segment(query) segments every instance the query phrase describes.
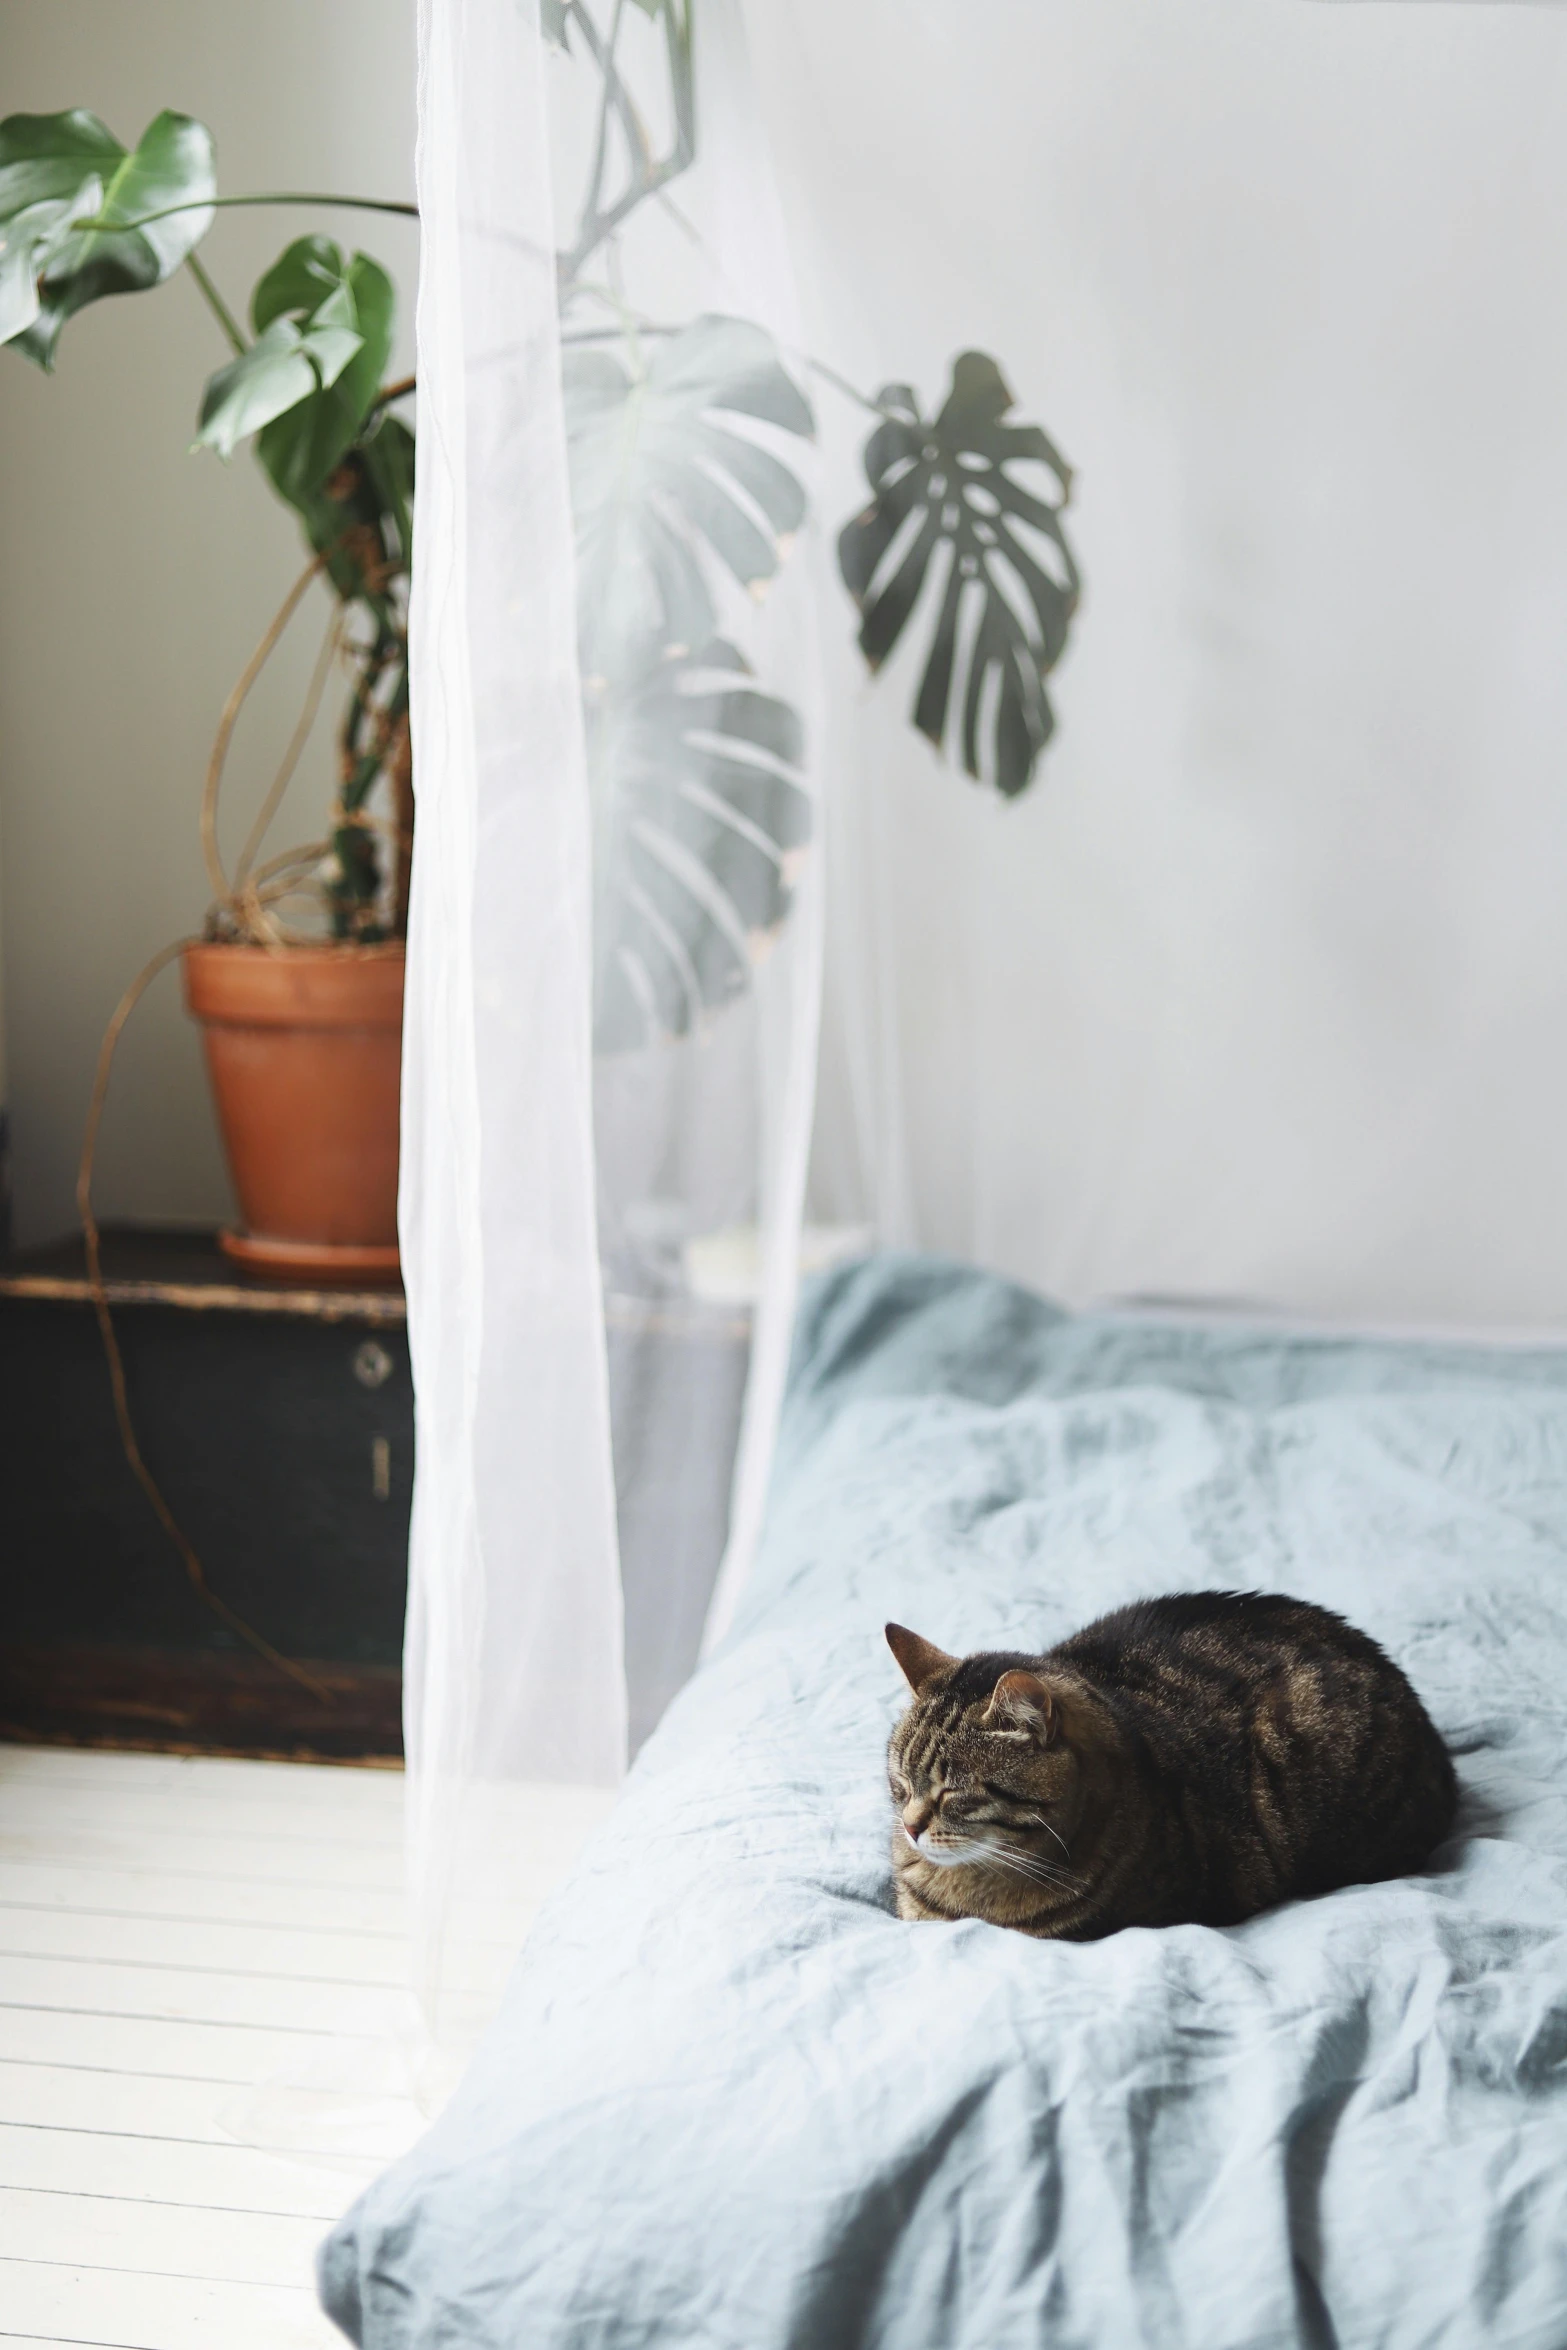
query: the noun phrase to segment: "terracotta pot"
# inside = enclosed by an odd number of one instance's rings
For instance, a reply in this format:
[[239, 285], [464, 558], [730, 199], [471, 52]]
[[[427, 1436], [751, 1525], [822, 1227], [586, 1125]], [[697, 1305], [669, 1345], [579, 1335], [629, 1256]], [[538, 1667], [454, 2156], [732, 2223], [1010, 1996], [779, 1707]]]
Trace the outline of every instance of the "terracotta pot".
[[398, 1278], [396, 1219], [404, 950], [402, 946], [268, 948], [226, 943], [193, 945], [183, 956], [187, 1007], [200, 1024], [221, 1128], [245, 1229], [219, 1235], [224, 1252], [262, 1278], [334, 1286], [390, 1285]]

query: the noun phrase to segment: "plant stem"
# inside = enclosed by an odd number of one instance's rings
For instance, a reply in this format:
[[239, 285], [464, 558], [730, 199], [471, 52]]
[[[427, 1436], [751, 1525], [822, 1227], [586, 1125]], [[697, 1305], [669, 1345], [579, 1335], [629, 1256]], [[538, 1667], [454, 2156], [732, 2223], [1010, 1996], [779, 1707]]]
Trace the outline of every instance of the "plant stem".
[[[579, 329], [561, 333], [560, 340], [563, 347], [623, 340], [633, 335], [674, 336], [684, 329], [639, 319], [627, 312], [623, 324], [611, 327]], [[594, 290], [583, 287], [579, 291]]]
[[[574, 0], [572, 14], [601, 78], [600, 134], [591, 185], [575, 245], [557, 258], [558, 275], [563, 291], [572, 289], [588, 259], [615, 233], [626, 216], [688, 168], [694, 153], [691, 113], [691, 57], [689, 33], [679, 39], [673, 17], [666, 15], [666, 41], [675, 124], [674, 141], [667, 156], [654, 162], [648, 134], [613, 59], [614, 34], [620, 20], [620, 0], [616, 0], [610, 40], [607, 44], [582, 0]], [[619, 118], [632, 169], [631, 181], [621, 196], [605, 210], [599, 210], [605, 133], [610, 110]]]
[[186, 258], [186, 264], [236, 356], [243, 355], [247, 347], [243, 334], [210, 276], [192, 251]]
[[127, 232], [188, 211], [270, 205], [342, 207], [418, 218], [418, 207], [413, 202], [367, 199], [347, 194], [272, 192], [259, 194], [195, 199], [157, 210], [130, 220], [103, 217], [72, 223], [75, 229]]
[[885, 419], [894, 412], [862, 392], [828, 364], [806, 354], [805, 365], [841, 393], [869, 412]]
[[[571, 297], [593, 297], [615, 310], [619, 324], [600, 328], [564, 329], [559, 337], [562, 347], [631, 339], [639, 335], [665, 337], [677, 335], [685, 330], [679, 326], [662, 323], [639, 314], [615, 296], [611, 289], [590, 281], [580, 281], [568, 290]], [[864, 410], [886, 421], [897, 413], [859, 389], [827, 363], [807, 353], [794, 354], [795, 364], [811, 371]], [[383, 400], [404, 387], [398, 386], [382, 396]]]
[[417, 378], [411, 374], [381, 388], [370, 405], [372, 413], [415, 391]]
[[[582, 208], [582, 221], [587, 222], [597, 215], [607, 160], [609, 122], [612, 110], [611, 83], [616, 79], [613, 61], [621, 23], [623, 0], [615, 0], [607, 44], [602, 53], [600, 102], [591, 176], [588, 193]], [[590, 18], [587, 22], [587, 37], [597, 34]], [[580, 7], [576, 12], [580, 22], [586, 15]]]

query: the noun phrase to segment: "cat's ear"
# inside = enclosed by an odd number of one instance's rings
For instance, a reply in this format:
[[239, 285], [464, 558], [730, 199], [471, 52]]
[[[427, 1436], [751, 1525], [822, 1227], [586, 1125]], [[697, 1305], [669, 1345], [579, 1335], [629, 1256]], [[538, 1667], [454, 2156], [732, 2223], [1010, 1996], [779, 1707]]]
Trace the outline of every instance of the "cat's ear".
[[1059, 1731], [1060, 1711], [1044, 1681], [1024, 1670], [1011, 1670], [1000, 1675], [982, 1719], [985, 1727], [1000, 1734], [1029, 1737], [1042, 1746], [1052, 1743]]
[[911, 1631], [895, 1623], [888, 1623], [884, 1629], [888, 1644], [911, 1690], [917, 1697], [934, 1680], [959, 1661]]

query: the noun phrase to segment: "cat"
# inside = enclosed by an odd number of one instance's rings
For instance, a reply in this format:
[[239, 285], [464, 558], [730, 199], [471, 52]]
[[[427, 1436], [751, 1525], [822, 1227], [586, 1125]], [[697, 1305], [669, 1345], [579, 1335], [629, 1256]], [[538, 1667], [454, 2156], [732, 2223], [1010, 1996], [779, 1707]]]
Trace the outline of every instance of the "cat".
[[1419, 1871], [1452, 1826], [1458, 1793], [1449, 1754], [1405, 1675], [1371, 1639], [1328, 1610], [1283, 1596], [1213, 1591], [1168, 1595], [1115, 1610], [1044, 1654], [984, 1653], [959, 1659], [894, 1623], [885, 1634], [914, 1697], [889, 1740], [896, 1909], [904, 1920], [978, 1918], [1041, 1938], [1092, 1940], [1133, 1925], [1234, 1925], [1280, 1903]]

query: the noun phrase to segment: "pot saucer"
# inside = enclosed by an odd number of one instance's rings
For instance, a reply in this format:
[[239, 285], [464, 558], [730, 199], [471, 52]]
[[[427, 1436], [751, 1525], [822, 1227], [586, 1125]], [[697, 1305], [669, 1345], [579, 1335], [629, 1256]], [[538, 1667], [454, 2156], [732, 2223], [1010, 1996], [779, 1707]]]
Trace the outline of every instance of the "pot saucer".
[[391, 1288], [400, 1285], [400, 1260], [397, 1245], [338, 1244], [261, 1236], [225, 1230], [218, 1232], [218, 1244], [226, 1257], [255, 1277], [273, 1283], [310, 1285], [337, 1288]]

